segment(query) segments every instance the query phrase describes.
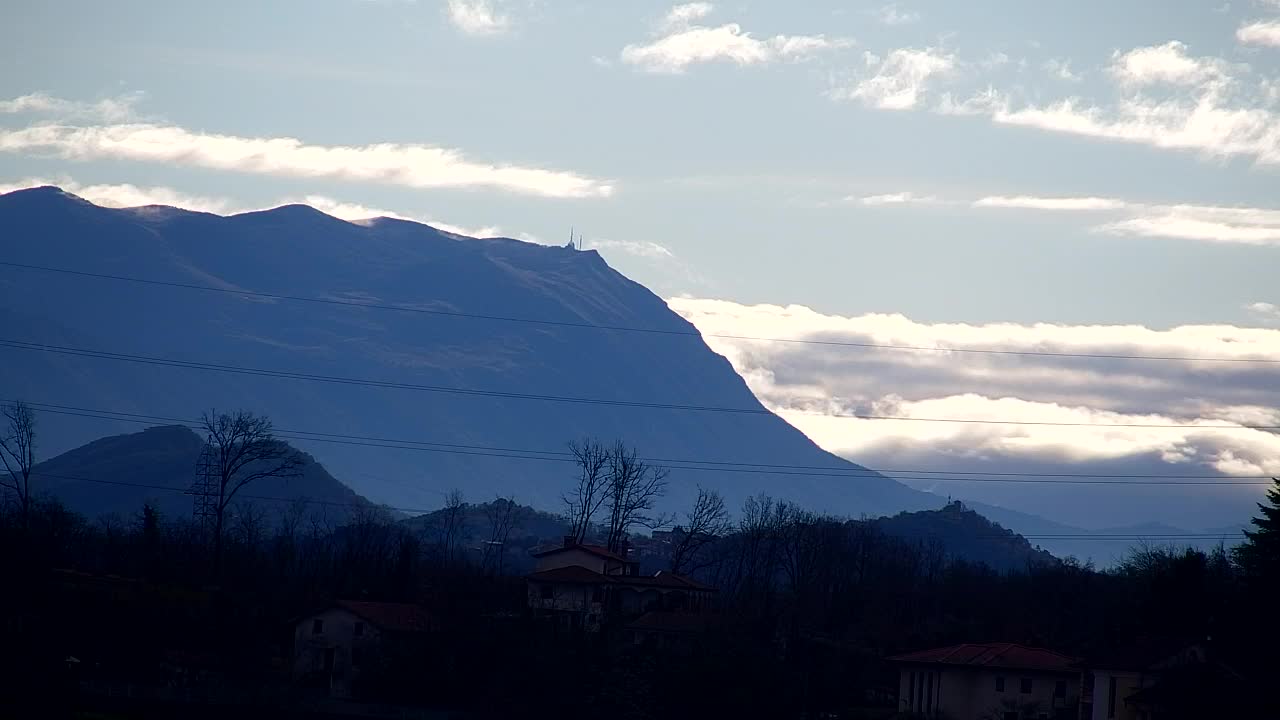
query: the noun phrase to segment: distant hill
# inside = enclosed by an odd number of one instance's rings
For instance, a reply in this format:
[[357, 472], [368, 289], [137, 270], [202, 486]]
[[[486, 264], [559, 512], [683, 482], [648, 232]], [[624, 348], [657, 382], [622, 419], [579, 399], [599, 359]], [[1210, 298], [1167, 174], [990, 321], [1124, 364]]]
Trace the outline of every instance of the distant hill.
[[[135, 433], [102, 438], [38, 464], [33, 473], [34, 492], [55, 498], [72, 510], [93, 519], [114, 513], [129, 519], [137, 514], [145, 503], [153, 504], [166, 518], [189, 517], [193, 509], [193, 498], [186, 493], [193, 483], [203, 439], [186, 426], [161, 426]], [[311, 456], [305, 454], [299, 476], [285, 479], [269, 478], [251, 484], [242, 491], [245, 502], [265, 511], [269, 521], [301, 497], [309, 500], [307, 515], [328, 517], [337, 523], [348, 517], [354, 507], [370, 503], [336, 479]]]
[[871, 521], [872, 525], [886, 535], [919, 542], [939, 541], [948, 556], [974, 562], [980, 562], [998, 570], [1025, 570], [1030, 567], [1056, 563], [1057, 559], [1050, 553], [1034, 546], [1025, 538], [991, 521], [959, 502], [952, 502], [940, 510], [907, 512]]
[[[1060, 562], [1052, 554], [1034, 546], [1025, 538], [989, 520], [958, 502], [952, 502], [940, 510], [905, 512], [890, 517], [854, 522], [866, 522], [884, 535], [912, 542], [939, 542], [948, 557], [987, 565], [997, 570], [1020, 570]], [[525, 506], [517, 506], [518, 521], [509, 537], [507, 567], [518, 573], [533, 567], [527, 552], [541, 544], [558, 542], [568, 531], [568, 525], [557, 515]], [[478, 553], [481, 544], [489, 537], [491, 502], [467, 505], [463, 512], [463, 545], [473, 554]], [[642, 535], [633, 539], [634, 556], [649, 570], [664, 569], [668, 551], [657, 539]], [[404, 525], [422, 533], [428, 538], [441, 533], [445, 523], [443, 510], [401, 521]]]

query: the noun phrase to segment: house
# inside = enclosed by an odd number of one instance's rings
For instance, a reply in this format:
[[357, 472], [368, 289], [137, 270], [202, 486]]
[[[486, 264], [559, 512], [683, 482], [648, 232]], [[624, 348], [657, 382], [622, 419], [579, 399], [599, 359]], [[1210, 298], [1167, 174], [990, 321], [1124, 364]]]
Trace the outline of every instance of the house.
[[1243, 679], [1228, 667], [1212, 658], [1206, 646], [1196, 644], [1172, 651], [1167, 648], [1137, 647], [1089, 658], [1083, 673], [1083, 694], [1079, 716], [1081, 720], [1159, 720], [1187, 717], [1246, 717], [1242, 701], [1246, 697]]
[[350, 697], [361, 674], [395, 646], [413, 642], [436, 628], [432, 617], [420, 606], [409, 604], [353, 601], [339, 600], [329, 607], [296, 620], [294, 631], [293, 678], [295, 682], [320, 688], [333, 697]]
[[637, 617], [648, 611], [700, 612], [712, 605], [715, 589], [687, 577], [667, 572], [641, 575], [638, 564], [617, 553], [596, 545], [575, 543], [572, 538], [566, 538], [561, 546], [532, 553], [537, 561], [534, 572], [526, 576], [528, 587], [528, 606], [538, 615], [551, 618], [567, 629], [599, 632], [607, 622]]
[[929, 718], [947, 718], [951, 720], [1064, 720], [1077, 718], [1081, 677], [1078, 659], [1051, 650], [1007, 643], [957, 645], [908, 653], [888, 658], [899, 666], [899, 711]]

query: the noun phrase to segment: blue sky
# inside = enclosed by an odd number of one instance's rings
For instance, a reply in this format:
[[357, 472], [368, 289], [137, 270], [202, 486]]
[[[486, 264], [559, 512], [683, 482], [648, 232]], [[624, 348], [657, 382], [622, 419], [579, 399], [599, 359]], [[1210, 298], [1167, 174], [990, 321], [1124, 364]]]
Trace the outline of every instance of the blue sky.
[[[53, 181], [103, 204], [169, 203], [226, 213], [301, 200], [343, 217], [393, 213], [477, 234], [497, 233], [559, 245], [574, 226], [616, 266], [661, 294], [702, 327], [749, 334], [806, 332], [925, 343], [1207, 355], [1278, 356], [1280, 219], [1280, 2], [874, 2], [592, 3], [545, 0], [325, 0], [215, 3], [53, 0], [10, 10], [0, 36], [0, 186]], [[856, 457], [902, 457], [905, 431], [882, 435], [833, 421], [815, 408], [934, 402], [928, 412], [1011, 412], [1030, 419], [1067, 411], [1091, 418], [1150, 416], [1186, 424], [1225, 418], [1242, 424], [1276, 416], [1265, 391], [1207, 365], [1194, 373], [1137, 372], [1163, 389], [1134, 395], [1131, 368], [1074, 369], [1046, 361], [1030, 370], [1040, 381], [992, 383], [1010, 369], [941, 363], [909, 388], [849, 382], [867, 369], [820, 356], [720, 344], [760, 396], [821, 443]], [[1043, 436], [1018, 445], [1009, 433], [983, 439], [993, 457], [1053, 462], [1185, 458], [1227, 473], [1280, 472], [1280, 447], [1271, 433], [1245, 430], [1149, 441], [1133, 437], [1121, 449], [1098, 437]], [[950, 437], [910, 451], [954, 458]]]

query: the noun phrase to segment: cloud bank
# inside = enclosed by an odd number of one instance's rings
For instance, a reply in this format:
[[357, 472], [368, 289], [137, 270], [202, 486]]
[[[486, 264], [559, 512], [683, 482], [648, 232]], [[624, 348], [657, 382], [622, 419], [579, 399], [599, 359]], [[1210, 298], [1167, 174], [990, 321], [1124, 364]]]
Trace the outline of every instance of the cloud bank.
[[[745, 305], [719, 300], [673, 297], [667, 303], [705, 334], [939, 348], [930, 352], [706, 337], [709, 345], [728, 359], [762, 402], [827, 449], [876, 468], [932, 468], [952, 473], [991, 468], [1087, 472], [1141, 471], [1163, 475], [1237, 478], [1280, 474], [1280, 435], [1251, 425], [1280, 425], [1280, 386], [1273, 381], [1278, 365], [1243, 361], [1259, 359], [1280, 360], [1280, 329], [1195, 325], [1160, 330], [1130, 325], [1095, 326], [923, 323], [898, 315], [833, 316], [799, 306]], [[1244, 521], [1262, 486], [1223, 485], [1195, 491], [1194, 499], [1178, 500], [1179, 488], [1151, 514], [1164, 513], [1162, 520], [1199, 528]], [[984, 499], [1094, 527], [1125, 523], [1121, 507], [1109, 518], [1097, 503], [1114, 501], [1116, 488], [1057, 487], [1071, 495], [1008, 494], [1008, 486]], [[1042, 423], [1097, 423], [1069, 426], [863, 420], [839, 416], [852, 414], [937, 419], [971, 419]], [[1095, 355], [1151, 355], [1188, 359], [1172, 361], [964, 353], [968, 349]], [[950, 491], [964, 495], [982, 490], [960, 483]], [[1210, 357], [1241, 362], [1212, 362], [1192, 359]]]

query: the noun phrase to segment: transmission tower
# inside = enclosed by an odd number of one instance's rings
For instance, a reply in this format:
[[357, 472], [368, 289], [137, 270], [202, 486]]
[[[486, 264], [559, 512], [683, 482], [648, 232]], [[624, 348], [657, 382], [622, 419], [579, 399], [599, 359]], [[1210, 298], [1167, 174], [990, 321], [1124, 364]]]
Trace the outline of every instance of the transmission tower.
[[197, 464], [195, 481], [190, 491], [194, 498], [193, 505], [193, 519], [197, 521], [204, 530], [208, 531], [216, 518], [219, 498], [220, 476], [212, 442], [207, 440], [201, 451]]

